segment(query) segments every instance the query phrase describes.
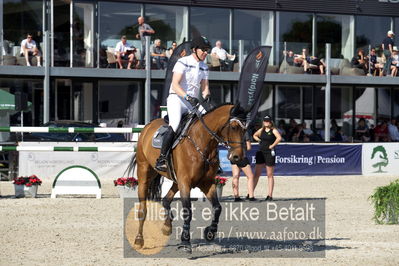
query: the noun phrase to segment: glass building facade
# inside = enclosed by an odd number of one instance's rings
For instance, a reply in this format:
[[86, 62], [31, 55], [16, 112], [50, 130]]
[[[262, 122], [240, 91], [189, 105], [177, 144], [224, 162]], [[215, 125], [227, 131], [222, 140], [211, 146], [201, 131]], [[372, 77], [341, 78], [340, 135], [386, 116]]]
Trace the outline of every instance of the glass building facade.
[[[1, 68], [9, 74], [0, 73], [1, 89], [11, 93], [23, 89], [34, 106], [24, 117], [27, 125], [39, 125], [43, 123], [43, 92], [44, 84], [42, 71], [33, 77], [21, 55], [21, 42], [30, 32], [42, 53], [43, 61], [49, 60], [48, 64], [52, 70], [50, 76], [50, 120], [66, 119], [92, 122], [96, 123], [105, 121], [111, 126], [122, 120], [128, 125], [144, 124], [145, 75], [143, 70], [135, 70], [118, 76], [113, 68], [109, 60], [109, 53], [124, 34], [131, 46], [141, 49], [141, 42], [136, 36], [138, 28], [137, 18], [142, 15], [155, 31], [152, 41], [159, 38], [166, 49], [175, 41], [179, 44], [198, 35], [206, 36], [213, 45], [218, 39], [229, 53], [239, 55], [239, 51], [243, 51], [243, 58], [238, 58], [234, 71], [239, 72], [238, 65], [252, 49], [260, 45], [271, 45], [273, 48], [269, 63], [278, 69], [270, 75], [272, 81], [265, 83], [258, 115], [271, 114], [277, 120], [304, 122], [315, 131], [322, 127], [325, 112], [324, 99], [325, 83], [313, 77], [302, 77], [287, 75], [287, 80], [277, 77], [280, 66], [284, 59], [284, 51], [292, 50], [296, 54], [300, 54], [305, 47], [310, 54], [322, 58], [326, 57], [326, 43], [331, 43], [332, 67], [339, 68], [343, 60], [350, 61], [358, 48], [379, 47], [389, 29], [399, 33], [399, 15], [381, 15], [331, 11], [306, 12], [292, 8], [258, 8], [254, 5], [245, 7], [223, 6], [199, 6], [184, 3], [169, 5], [165, 1], [160, 4], [155, 1], [137, 1], [31, 0], [2, 0], [0, 12], [1, 28], [0, 45], [1, 53]], [[362, 115], [370, 115], [370, 123], [399, 115], [399, 83], [380, 81], [373, 85], [374, 79], [362, 84], [361, 79], [350, 79], [346, 82], [333, 83], [331, 97], [331, 118], [336, 120], [348, 137], [352, 136], [356, 120]], [[238, 73], [224, 77], [220, 72], [210, 76], [213, 101], [217, 103], [233, 101], [237, 88]], [[163, 73], [155, 73], [151, 85], [151, 118], [158, 117], [163, 87]], [[18, 124], [17, 114], [13, 114], [10, 124]], [[45, 31], [50, 36], [46, 55]], [[20, 71], [13, 71], [15, 65], [22, 66]], [[18, 76], [22, 84], [9, 76]], [[394, 6], [399, 10], [399, 3]], [[399, 44], [397, 36], [395, 42]]]

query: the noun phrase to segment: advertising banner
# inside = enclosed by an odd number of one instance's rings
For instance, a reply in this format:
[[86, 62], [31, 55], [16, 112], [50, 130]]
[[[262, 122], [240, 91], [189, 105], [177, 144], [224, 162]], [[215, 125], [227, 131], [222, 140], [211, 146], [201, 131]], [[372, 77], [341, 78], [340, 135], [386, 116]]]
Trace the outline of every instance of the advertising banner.
[[247, 123], [250, 123], [255, 117], [257, 113], [261, 97], [262, 89], [264, 85], [264, 78], [266, 74], [266, 71], [271, 50], [271, 46], [259, 46], [254, 49], [249, 53], [244, 62], [241, 72], [239, 81], [238, 90], [236, 101], [240, 102], [240, 106], [244, 108], [248, 112], [247, 119]]
[[[275, 148], [276, 156], [276, 160], [275, 175], [285, 176], [304, 175], [362, 175], [362, 148], [361, 144], [301, 144], [280, 144]], [[231, 165], [227, 157], [227, 150], [224, 148], [220, 148], [219, 155], [222, 168], [226, 175], [231, 175]], [[256, 150], [258, 152], [258, 144], [253, 144], [251, 150], [246, 154], [254, 170]], [[266, 170], [263, 169], [262, 175], [266, 175]]]
[[364, 143], [363, 146], [362, 158], [363, 162], [363, 175], [397, 175], [399, 172], [399, 143]]
[[[19, 151], [19, 176], [27, 176], [35, 174], [42, 179], [49, 179], [53, 180], [62, 170], [68, 167], [77, 165], [84, 166], [91, 169], [100, 179], [100, 181], [104, 179], [115, 179], [121, 177], [129, 177], [128, 173], [125, 174], [127, 168], [131, 161], [134, 152], [72, 152], [54, 151], [50, 152], [38, 151]], [[91, 146], [96, 147], [100, 146], [105, 147], [130, 147], [134, 150], [134, 143], [81, 143], [57, 143], [51, 142], [47, 143], [21, 142], [19, 146], [27, 146], [31, 147], [38, 146], [52, 146], [56, 144], [56, 146], [83, 146], [87, 147]]]

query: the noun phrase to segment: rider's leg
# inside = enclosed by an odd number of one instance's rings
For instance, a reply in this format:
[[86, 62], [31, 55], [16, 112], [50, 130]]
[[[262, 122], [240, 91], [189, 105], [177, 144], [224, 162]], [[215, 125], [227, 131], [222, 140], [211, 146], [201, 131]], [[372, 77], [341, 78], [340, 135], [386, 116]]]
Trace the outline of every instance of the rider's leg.
[[167, 131], [164, 136], [163, 139], [160, 156], [157, 160], [155, 168], [159, 171], [167, 171], [167, 156], [170, 149], [173, 143], [173, 138], [174, 140], [175, 133], [172, 127], [169, 126]]
[[155, 168], [159, 171], [167, 171], [166, 161], [169, 150], [173, 143], [173, 139], [179, 125], [181, 118], [182, 114], [188, 111], [188, 109], [181, 99], [175, 94], [171, 94], [167, 99], [167, 107], [169, 119], [169, 126], [168, 130], [164, 136], [160, 156], [157, 160]]

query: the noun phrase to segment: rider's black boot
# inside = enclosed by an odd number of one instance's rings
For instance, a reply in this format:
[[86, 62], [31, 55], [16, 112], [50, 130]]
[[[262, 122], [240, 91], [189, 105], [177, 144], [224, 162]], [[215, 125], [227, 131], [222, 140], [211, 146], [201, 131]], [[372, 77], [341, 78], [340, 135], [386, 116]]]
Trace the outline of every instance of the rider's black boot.
[[163, 141], [161, 149], [161, 153], [159, 157], [156, 162], [155, 168], [156, 170], [166, 172], [167, 170], [167, 156], [171, 147], [173, 143], [173, 138], [174, 140], [175, 133], [171, 127], [169, 125], [168, 129], [163, 138]]

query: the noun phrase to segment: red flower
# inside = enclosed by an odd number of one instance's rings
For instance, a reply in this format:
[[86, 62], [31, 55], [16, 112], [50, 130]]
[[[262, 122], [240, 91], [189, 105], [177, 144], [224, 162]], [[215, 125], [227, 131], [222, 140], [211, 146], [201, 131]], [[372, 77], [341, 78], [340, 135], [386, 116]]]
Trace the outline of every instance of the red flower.
[[224, 186], [226, 183], [227, 182], [227, 178], [226, 178], [219, 176], [215, 176], [215, 184], [220, 186]]
[[119, 186], [136, 187], [138, 184], [138, 180], [136, 178], [132, 177], [126, 177], [128, 178], [121, 177], [123, 178], [119, 178], [116, 180], [114, 180], [114, 184], [115, 186]]

